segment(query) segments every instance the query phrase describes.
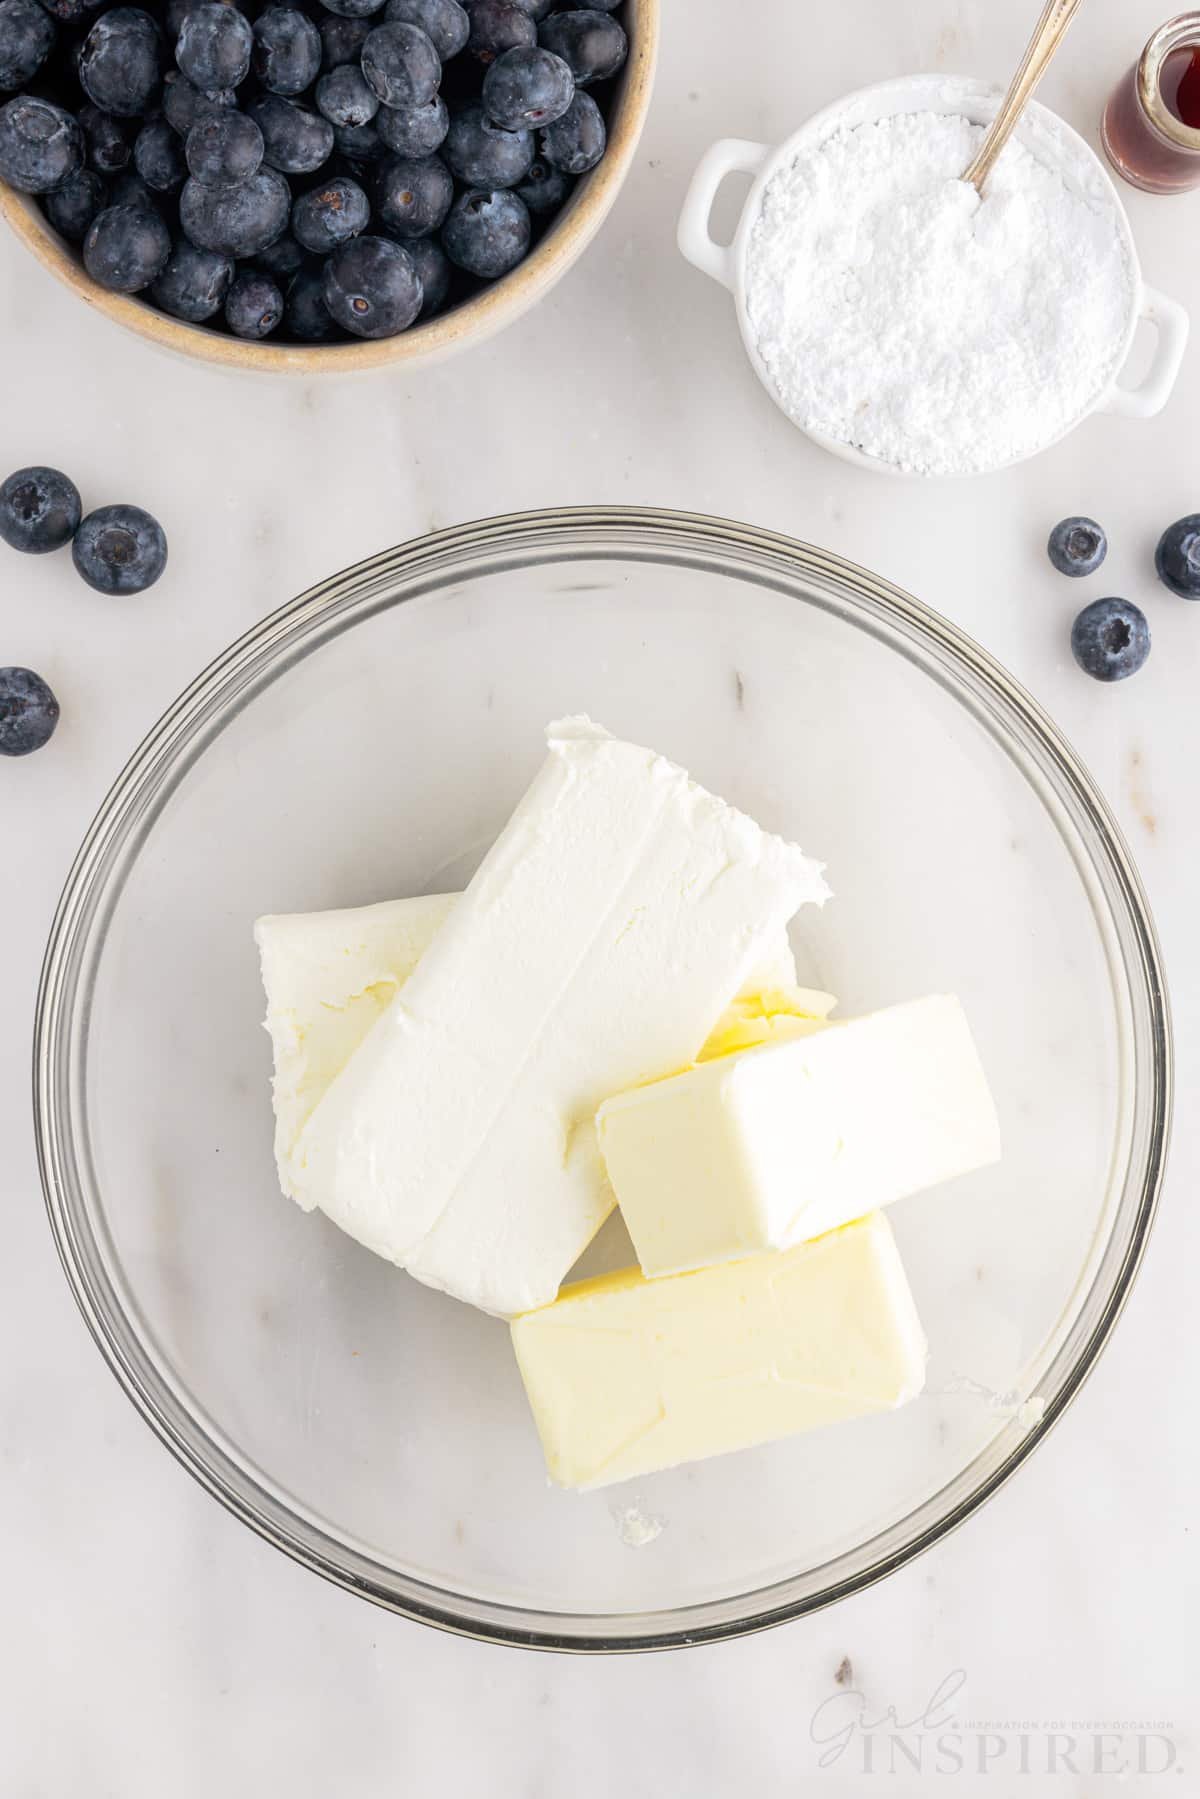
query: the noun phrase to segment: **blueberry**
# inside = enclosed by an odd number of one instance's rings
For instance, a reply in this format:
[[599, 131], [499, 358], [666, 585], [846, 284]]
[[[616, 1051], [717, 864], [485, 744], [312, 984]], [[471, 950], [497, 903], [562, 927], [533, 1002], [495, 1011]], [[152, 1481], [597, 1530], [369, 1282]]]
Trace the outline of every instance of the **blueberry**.
[[270, 335], [280, 324], [284, 310], [283, 296], [276, 282], [268, 275], [255, 270], [243, 270], [237, 277], [230, 289], [225, 304], [225, 317], [230, 330], [236, 335], [245, 339], [260, 340]]
[[0, 107], [0, 179], [24, 193], [47, 193], [63, 184], [83, 166], [84, 136], [76, 120], [65, 110], [45, 100], [21, 94]]
[[336, 127], [358, 127], [371, 123], [380, 108], [379, 97], [358, 68], [351, 64], [343, 64], [323, 75], [317, 83], [315, 99], [319, 112]]
[[253, 47], [253, 33], [249, 20], [234, 6], [205, 0], [185, 13], [178, 35], [175, 52], [178, 69], [205, 94], [237, 87], [248, 75]]
[[626, 34], [619, 23], [604, 11], [589, 9], [555, 13], [539, 27], [538, 42], [567, 62], [577, 86], [585, 86], [612, 76], [625, 63], [628, 50]]
[[211, 186], [191, 178], [184, 186], [180, 202], [180, 217], [184, 232], [196, 245], [235, 258], [251, 258], [274, 241], [287, 226], [291, 196], [286, 181], [273, 169], [264, 167], [246, 181], [231, 185]]
[[409, 23], [419, 27], [428, 35], [443, 65], [459, 54], [466, 46], [470, 32], [470, 21], [467, 11], [455, 0], [388, 0], [384, 16], [387, 21]]
[[509, 0], [474, 0], [469, 12], [470, 30], [467, 46], [468, 54], [478, 63], [488, 67], [503, 53], [514, 48], [535, 46], [537, 42], [537, 28], [526, 10]]
[[172, 70], [165, 76], [163, 98], [163, 112], [173, 129], [184, 138], [198, 121], [237, 107], [237, 97], [233, 90], [224, 90], [213, 95], [204, 94], [176, 70]]
[[285, 326], [289, 336], [302, 342], [317, 342], [326, 340], [335, 335], [336, 328], [325, 302], [323, 269], [300, 271], [294, 278], [287, 292], [285, 303]]
[[162, 272], [170, 254], [171, 240], [166, 226], [156, 212], [137, 205], [115, 204], [100, 212], [92, 222], [83, 243], [83, 262], [89, 277], [111, 292], [134, 293], [146, 287]]
[[1156, 566], [1160, 580], [1178, 596], [1190, 599], [1200, 599], [1200, 514], [1192, 514], [1179, 519], [1164, 531], [1156, 549]]
[[534, 158], [534, 140], [530, 131], [510, 131], [492, 123], [479, 103], [469, 103], [453, 116], [442, 150], [443, 159], [457, 180], [470, 187], [491, 189], [514, 186], [526, 177]]
[[446, 104], [439, 95], [423, 106], [409, 109], [382, 107], [376, 118], [375, 127], [384, 144], [397, 154], [416, 157], [429, 155], [440, 148], [448, 132], [450, 120]]
[[264, 142], [266, 163], [287, 175], [314, 173], [327, 161], [334, 148], [334, 131], [328, 121], [291, 100], [267, 93], [251, 102], [247, 109], [248, 116], [259, 126]]
[[606, 132], [603, 118], [594, 100], [587, 93], [578, 92], [564, 116], [540, 132], [539, 145], [542, 158], [566, 174], [579, 175], [587, 172], [601, 160], [606, 146]]
[[364, 230], [370, 218], [370, 206], [365, 192], [357, 183], [345, 177], [334, 178], [297, 199], [292, 209], [292, 232], [301, 245], [315, 253], [328, 253]]
[[102, 110], [125, 118], [146, 114], [160, 89], [164, 46], [158, 26], [149, 13], [137, 8], [119, 7], [100, 16], [92, 26], [84, 42], [79, 61], [79, 81], [89, 99]]
[[1047, 550], [1050, 561], [1059, 572], [1072, 577], [1081, 577], [1093, 573], [1104, 561], [1108, 548], [1105, 532], [1094, 520], [1081, 516], [1071, 516], [1060, 521], [1050, 533]]
[[328, 4], [327, 10], [348, 19], [359, 19], [367, 17], [380, 11], [385, 0], [333, 0], [333, 4]]
[[72, 551], [76, 569], [85, 581], [97, 591], [114, 596], [141, 592], [158, 581], [167, 563], [167, 541], [161, 526], [149, 513], [133, 505], [117, 504], [101, 507], [84, 518], [75, 537]]
[[57, 34], [53, 21], [37, 0], [0, 0], [0, 90], [14, 90], [25, 86], [45, 63], [55, 43]]
[[431, 40], [419, 27], [402, 22], [379, 25], [368, 36], [361, 51], [361, 65], [364, 76], [385, 105], [408, 108], [425, 105], [435, 97], [441, 78], [441, 64]]
[[440, 310], [446, 300], [451, 282], [452, 266], [437, 240], [430, 236], [406, 241], [404, 246], [420, 280], [423, 296], [420, 317], [428, 317]]
[[449, 258], [460, 267], [482, 278], [495, 279], [507, 273], [522, 260], [529, 248], [531, 227], [528, 211], [516, 195], [506, 190], [470, 190], [458, 196], [442, 230], [442, 244]]
[[90, 12], [96, 10], [105, 0], [40, 0], [43, 9], [52, 17], [62, 23], [77, 24]]
[[132, 150], [125, 128], [116, 118], [90, 103], [86, 103], [79, 108], [78, 120], [85, 137], [87, 163], [100, 174], [114, 174], [125, 168], [130, 161]]
[[390, 240], [373, 236], [361, 236], [329, 256], [324, 269], [324, 298], [332, 319], [344, 329], [357, 337], [372, 339], [390, 337], [406, 329], [419, 315], [423, 297], [420, 279], [406, 249]]
[[187, 173], [180, 140], [164, 116], [145, 123], [135, 140], [133, 156], [137, 172], [153, 192], [173, 193], [181, 187]]
[[229, 257], [194, 245], [184, 237], [175, 243], [164, 269], [148, 289], [148, 296], [161, 310], [189, 323], [203, 323], [219, 311], [234, 276], [234, 265]]
[[513, 189], [524, 202], [532, 215], [540, 217], [558, 212], [566, 202], [573, 185], [572, 179], [539, 157], [535, 157], [524, 180]]
[[336, 148], [351, 166], [349, 171], [353, 176], [366, 178], [366, 171], [386, 155], [386, 148], [376, 128], [376, 124], [372, 122], [362, 126], [334, 126], [334, 140]]
[[12, 548], [28, 553], [41, 554], [64, 547], [73, 537], [81, 520], [81, 501], [77, 488], [62, 471], [46, 466], [36, 465], [17, 470], [0, 485], [0, 538]]
[[[515, 0], [515, 2], [535, 23], [540, 21], [549, 14], [555, 4], [555, 0]], [[622, 0], [612, 0], [612, 5], [622, 4]], [[612, 10], [610, 5], [606, 10]]]
[[258, 125], [244, 113], [228, 110], [197, 121], [187, 135], [185, 146], [187, 168], [196, 179], [211, 185], [225, 185], [246, 181], [258, 172], [264, 157], [264, 139]]
[[488, 69], [483, 81], [482, 96], [484, 110], [494, 123], [506, 129], [519, 130], [552, 123], [566, 112], [574, 97], [575, 85], [570, 69], [562, 59], [545, 48], [516, 48], [503, 54]]
[[81, 243], [93, 219], [105, 204], [105, 192], [103, 180], [94, 171], [83, 169], [44, 197], [44, 210], [53, 228], [70, 243]]
[[270, 245], [256, 253], [255, 262], [260, 269], [270, 275], [283, 287], [305, 265], [306, 253], [290, 233], [285, 232]]
[[288, 98], [301, 93], [314, 82], [320, 69], [322, 57], [322, 40], [316, 25], [306, 14], [292, 7], [277, 5], [266, 8], [254, 23], [251, 61], [253, 72], [265, 90]]
[[15, 757], [27, 755], [43, 747], [53, 734], [59, 720], [60, 710], [55, 696], [44, 680], [31, 670], [21, 667], [0, 668], [0, 754]]
[[322, 68], [327, 69], [358, 61], [362, 46], [372, 27], [368, 20], [360, 18], [346, 18], [328, 14], [320, 20], [319, 30], [322, 42]]
[[134, 206], [158, 214], [157, 199], [141, 176], [132, 171], [123, 171], [114, 178], [110, 185], [107, 200], [107, 206]]
[[435, 156], [419, 160], [392, 156], [382, 166], [376, 184], [375, 199], [378, 216], [391, 234], [402, 239], [426, 236], [440, 226], [448, 213], [454, 197], [454, 180], [443, 162]]
[[1072, 627], [1071, 646], [1076, 661], [1087, 674], [1102, 682], [1114, 682], [1131, 676], [1141, 668], [1149, 655], [1151, 644], [1149, 627], [1144, 614], [1136, 605], [1119, 598], [1105, 598], [1093, 602], [1078, 615]]

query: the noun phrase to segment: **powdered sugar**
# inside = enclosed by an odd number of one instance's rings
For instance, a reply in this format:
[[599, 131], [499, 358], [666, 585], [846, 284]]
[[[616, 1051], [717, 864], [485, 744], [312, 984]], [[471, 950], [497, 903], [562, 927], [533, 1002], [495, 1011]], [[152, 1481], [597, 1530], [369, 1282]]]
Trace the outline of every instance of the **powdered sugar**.
[[985, 133], [963, 116], [922, 111], [857, 124], [800, 149], [768, 183], [746, 253], [746, 307], [756, 345], [785, 410], [797, 423], [907, 470], [928, 474], [965, 474], [994, 468], [1044, 447], [1071, 426], [1112, 384], [1126, 342], [1135, 282], [1111, 194], [1100, 184], [1065, 179], [1052, 160], [1041, 161], [1018, 141], [1008, 145], [981, 199], [960, 179]]

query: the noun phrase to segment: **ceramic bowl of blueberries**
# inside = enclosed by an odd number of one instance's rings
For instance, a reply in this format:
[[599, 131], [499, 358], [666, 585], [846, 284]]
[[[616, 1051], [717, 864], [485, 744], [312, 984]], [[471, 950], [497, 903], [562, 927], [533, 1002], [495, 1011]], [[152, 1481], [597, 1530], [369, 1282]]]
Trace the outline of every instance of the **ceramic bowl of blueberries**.
[[0, 213], [40, 262], [89, 304], [155, 343], [220, 365], [308, 373], [435, 359], [495, 333], [540, 299], [583, 251], [608, 213], [631, 162], [649, 103], [657, 42], [658, 0], [315, 0], [238, 6], [190, 0], [148, 0], [144, 8], [93, 0], [0, 0]]

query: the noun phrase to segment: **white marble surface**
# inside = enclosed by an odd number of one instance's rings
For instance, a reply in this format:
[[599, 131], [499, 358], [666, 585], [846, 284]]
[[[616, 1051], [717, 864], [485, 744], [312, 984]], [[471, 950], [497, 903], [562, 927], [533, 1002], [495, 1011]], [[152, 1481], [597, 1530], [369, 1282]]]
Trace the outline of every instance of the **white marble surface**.
[[[318, 384], [253, 384], [161, 359], [87, 314], [8, 241], [0, 241], [0, 463], [46, 460], [73, 471], [88, 496], [141, 500], [166, 522], [173, 552], [169, 579], [144, 599], [106, 602], [75, 581], [66, 560], [0, 566], [0, 661], [36, 665], [60, 692], [65, 720], [49, 752], [1, 771], [6, 877], [0, 890], [0, 1115], [7, 1231], [0, 1273], [0, 1520], [6, 1581], [0, 1644], [0, 1792], [8, 1798], [289, 1793], [299, 1799], [415, 1793], [539, 1796], [788, 1794], [862, 1785], [861, 1740], [822, 1773], [809, 1721], [840, 1675], [873, 1718], [892, 1705], [907, 1723], [957, 1669], [966, 1683], [938, 1714], [958, 1721], [968, 1762], [957, 1790], [1093, 1795], [1192, 1790], [1200, 1775], [1194, 1641], [1185, 1605], [1197, 1582], [1194, 1295], [1200, 1146], [1188, 1097], [1198, 1069], [1194, 701], [1200, 676], [1200, 612], [1156, 587], [1149, 558], [1161, 524], [1199, 505], [1193, 432], [1200, 399], [1200, 347], [1194, 348], [1174, 403], [1155, 423], [1098, 418], [1034, 465], [952, 487], [887, 483], [832, 461], [789, 430], [744, 366], [727, 297], [677, 258], [673, 222], [694, 159], [719, 134], [779, 139], [807, 113], [855, 84], [930, 67], [1004, 78], [1035, 8], [975, 0], [759, 0], [745, 8], [668, 0], [657, 102], [631, 181], [597, 245], [542, 309], [491, 347], [429, 372]], [[1154, 900], [1174, 990], [1182, 1103], [1170, 1180], [1145, 1268], [1117, 1335], [1073, 1410], [1006, 1491], [937, 1550], [853, 1602], [760, 1639], [660, 1658], [598, 1661], [535, 1657], [437, 1636], [327, 1588], [246, 1533], [176, 1467], [117, 1390], [73, 1310], [44, 1223], [27, 1110], [30, 1021], [42, 946], [62, 876], [90, 816], [131, 747], [186, 681], [247, 624], [321, 575], [410, 535], [491, 512], [566, 501], [648, 501], [746, 518], [831, 546], [895, 579], [970, 629], [1046, 702], [1095, 769], [1129, 836]], [[1108, 692], [1074, 671], [1065, 636], [1079, 593], [1048, 570], [1041, 548], [1052, 521], [1079, 509], [1105, 520], [1113, 542], [1104, 585], [1146, 605], [1156, 638], [1151, 664], [1128, 687]], [[1161, 0], [1092, 0], [1046, 85], [1045, 97], [1092, 138], [1106, 89], [1165, 11]], [[1160, 201], [1127, 195], [1148, 278], [1200, 313], [1199, 197]], [[1047, 1774], [1046, 1726], [1164, 1725], [1184, 1776], [1093, 1773], [1091, 1739], [1069, 1768]], [[929, 1733], [923, 1775], [877, 1751], [880, 1787], [904, 1795], [940, 1787]], [[983, 1719], [1028, 1725], [1030, 1774], [1018, 1778], [1016, 1735], [983, 1745], [991, 1771], [973, 1775]], [[1130, 1731], [1104, 1743], [1106, 1769], [1134, 1749]], [[735, 13], [756, 42], [725, 41]]]

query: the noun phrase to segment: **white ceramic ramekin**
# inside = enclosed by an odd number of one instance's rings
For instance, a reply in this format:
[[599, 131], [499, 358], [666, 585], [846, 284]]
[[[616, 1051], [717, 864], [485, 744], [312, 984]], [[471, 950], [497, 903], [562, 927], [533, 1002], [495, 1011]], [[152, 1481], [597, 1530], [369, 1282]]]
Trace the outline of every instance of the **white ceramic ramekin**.
[[[745, 277], [748, 248], [768, 182], [801, 151], [844, 128], [912, 112], [960, 114], [981, 125], [991, 120], [1000, 96], [990, 85], [935, 74], [902, 78], [854, 92], [814, 116], [776, 149], [735, 138], [717, 141], [702, 158], [691, 181], [678, 224], [678, 244], [685, 258], [733, 292], [742, 339], [752, 365], [771, 397], [780, 404], [774, 381], [758, 353], [746, 306]], [[1128, 218], [1106, 169], [1084, 140], [1050, 110], [1032, 103], [1017, 133], [1030, 150], [1083, 190], [1111, 201], [1115, 225], [1133, 274], [1128, 319], [1117, 375], [1064, 430], [1040, 447], [1046, 449], [1094, 411], [1149, 417], [1161, 410], [1175, 385], [1188, 339], [1189, 319], [1182, 306], [1144, 283]], [[737, 171], [754, 177], [731, 244], [723, 247], [714, 240], [708, 227], [714, 199], [724, 179]], [[1133, 386], [1119, 384], [1139, 323], [1144, 320], [1155, 328], [1156, 340], [1152, 365]], [[805, 434], [832, 453], [863, 468], [895, 475], [909, 472], [814, 430]]]

